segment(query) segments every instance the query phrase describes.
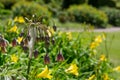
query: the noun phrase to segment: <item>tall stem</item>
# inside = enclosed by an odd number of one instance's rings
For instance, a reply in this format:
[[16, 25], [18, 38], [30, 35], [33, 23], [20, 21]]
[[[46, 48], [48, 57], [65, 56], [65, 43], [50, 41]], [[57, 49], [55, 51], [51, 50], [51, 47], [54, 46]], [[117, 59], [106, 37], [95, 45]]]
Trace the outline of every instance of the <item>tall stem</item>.
[[29, 58], [27, 72], [27, 80], [29, 80], [29, 76], [31, 63], [32, 57], [34, 46], [36, 39], [36, 27], [35, 29], [34, 24], [31, 24], [29, 30], [29, 34], [31, 38], [31, 39], [28, 44], [29, 50]]

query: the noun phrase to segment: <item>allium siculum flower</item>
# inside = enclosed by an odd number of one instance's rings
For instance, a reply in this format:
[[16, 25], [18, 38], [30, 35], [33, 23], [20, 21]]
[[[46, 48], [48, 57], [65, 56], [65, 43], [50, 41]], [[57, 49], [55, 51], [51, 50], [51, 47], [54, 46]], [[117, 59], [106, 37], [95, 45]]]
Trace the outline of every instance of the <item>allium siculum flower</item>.
[[45, 78], [52, 79], [53, 76], [49, 74], [51, 74], [51, 73], [48, 68], [47, 65], [44, 70], [35, 77], [40, 78]]
[[46, 55], [44, 57], [44, 64], [49, 64], [50, 62], [50, 58], [47, 52]]
[[113, 69], [115, 71], [119, 71], [120, 73], [120, 66], [118, 66]]
[[38, 50], [36, 50], [32, 53], [34, 53], [34, 57], [37, 58], [39, 53]]
[[16, 29], [18, 29], [16, 25], [14, 25], [9, 31], [9, 32], [13, 32], [18, 33], [18, 30]]
[[19, 17], [15, 17], [14, 21], [16, 22], [23, 23], [25, 22], [24, 18], [21, 16]]
[[78, 76], [78, 68], [76, 64], [71, 64], [69, 68], [65, 70], [66, 73], [70, 73], [75, 75]]
[[59, 51], [58, 55], [57, 56], [57, 61], [62, 62], [60, 61], [64, 61], [64, 57], [62, 53], [62, 52]]
[[91, 76], [86, 80], [94, 80], [95, 79], [95, 75], [93, 75]]
[[7, 52], [6, 47], [1, 47], [1, 49], [2, 53], [6, 53]]
[[11, 61], [17, 63], [18, 59], [18, 57], [14, 54], [12, 55], [11, 56]]
[[18, 44], [20, 44], [22, 42], [23, 38], [24, 37], [18, 37], [17, 40]]
[[55, 31], [57, 31], [57, 28], [54, 24], [53, 29]]
[[106, 61], [107, 60], [105, 55], [103, 53], [100, 57], [100, 61]]
[[17, 43], [16, 39], [13, 39], [12, 41], [12, 45], [13, 47], [17, 45]]

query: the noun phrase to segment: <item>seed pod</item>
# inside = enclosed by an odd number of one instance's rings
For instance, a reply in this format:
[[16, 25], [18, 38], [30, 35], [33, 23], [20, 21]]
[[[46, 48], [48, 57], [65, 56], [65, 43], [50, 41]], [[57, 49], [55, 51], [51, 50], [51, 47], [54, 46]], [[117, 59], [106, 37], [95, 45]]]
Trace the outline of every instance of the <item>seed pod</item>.
[[57, 61], [59, 62], [64, 61], [64, 57], [62, 53], [61, 54], [60, 50], [57, 56]]
[[44, 57], [44, 64], [49, 64], [50, 62], [50, 58], [47, 52], [46, 55]]
[[17, 43], [16, 39], [13, 39], [12, 41], [12, 45], [13, 47], [17, 45]]
[[33, 53], [34, 53], [34, 57], [37, 58], [39, 53], [36, 49]]
[[55, 31], [57, 31], [57, 28], [54, 24], [53, 29]]

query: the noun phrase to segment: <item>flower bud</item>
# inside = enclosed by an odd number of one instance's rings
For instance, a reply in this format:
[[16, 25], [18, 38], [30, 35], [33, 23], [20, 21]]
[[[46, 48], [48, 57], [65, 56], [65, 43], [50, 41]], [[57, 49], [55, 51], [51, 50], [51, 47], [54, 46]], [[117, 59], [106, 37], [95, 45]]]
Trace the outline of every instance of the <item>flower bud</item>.
[[60, 61], [58, 62], [64, 61], [64, 57], [60, 51], [59, 52], [57, 56], [57, 61]]
[[44, 57], [44, 64], [49, 64], [50, 62], [50, 58], [47, 52], [46, 55]]
[[13, 39], [12, 41], [12, 45], [13, 47], [17, 45], [17, 43], [16, 39]]
[[33, 53], [34, 53], [34, 57], [37, 58], [39, 53], [36, 49]]

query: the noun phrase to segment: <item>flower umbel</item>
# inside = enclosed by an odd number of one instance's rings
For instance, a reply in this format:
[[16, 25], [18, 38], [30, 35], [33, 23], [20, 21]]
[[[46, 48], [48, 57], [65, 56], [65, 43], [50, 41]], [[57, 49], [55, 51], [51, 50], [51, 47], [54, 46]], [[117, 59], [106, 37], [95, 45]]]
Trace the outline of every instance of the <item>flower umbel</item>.
[[14, 54], [12, 55], [11, 56], [11, 61], [16, 63], [18, 61], [18, 57]]
[[69, 68], [65, 70], [65, 72], [74, 74], [74, 75], [78, 76], [78, 68], [76, 64], [71, 64]]
[[42, 72], [37, 75], [37, 78], [46, 78], [50, 79], [54, 76], [50, 75], [51, 73], [46, 65], [45, 68]]

